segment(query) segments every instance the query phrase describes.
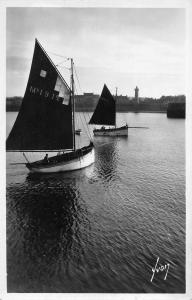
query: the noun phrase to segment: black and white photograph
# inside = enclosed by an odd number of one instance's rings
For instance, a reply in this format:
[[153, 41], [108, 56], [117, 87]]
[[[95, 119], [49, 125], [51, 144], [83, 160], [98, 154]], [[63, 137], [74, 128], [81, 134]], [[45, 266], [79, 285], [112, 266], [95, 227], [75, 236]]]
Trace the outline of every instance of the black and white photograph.
[[85, 5], [86, 2], [62, 2], [58, 5], [47, 1], [37, 1], [37, 5], [28, 5], [26, 0], [20, 5], [5, 5], [5, 56], [6, 62], [4, 108], [6, 136], [4, 140], [6, 168], [5, 197], [5, 271], [6, 299], [19, 294], [26, 299], [33, 294], [55, 295], [52, 299], [57, 299], [57, 294], [69, 295], [96, 294], [103, 299], [109, 294], [131, 298], [134, 294], [137, 300], [142, 295], [154, 298], [159, 295], [166, 299], [192, 299], [192, 295], [187, 288], [188, 268], [191, 269], [191, 243], [188, 252], [187, 227], [189, 222], [187, 204], [187, 167], [190, 161], [186, 155], [188, 107], [187, 86], [188, 82], [186, 67], [188, 38], [187, 25], [187, 9], [186, 5], [146, 6], [129, 4], [119, 5], [114, 1], [109, 5]]

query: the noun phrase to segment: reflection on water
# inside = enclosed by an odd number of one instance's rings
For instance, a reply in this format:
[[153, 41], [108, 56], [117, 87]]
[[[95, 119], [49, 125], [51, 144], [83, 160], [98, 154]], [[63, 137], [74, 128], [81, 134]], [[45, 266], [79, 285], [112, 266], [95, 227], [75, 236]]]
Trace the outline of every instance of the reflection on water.
[[[55, 176], [51, 175], [41, 176], [28, 175], [24, 184], [9, 186], [7, 195], [12, 201], [8, 203], [8, 213], [7, 220], [11, 227], [8, 227], [7, 234], [9, 240], [15, 239], [14, 235], [17, 234], [15, 242], [18, 243], [17, 248], [17, 253], [12, 252], [13, 245], [8, 243], [8, 270], [12, 269], [11, 274], [8, 271], [8, 290], [12, 291], [17, 272], [18, 265], [22, 270], [23, 284], [26, 285], [26, 263], [28, 266], [31, 262], [38, 263], [38, 268], [41, 278], [41, 273], [48, 272], [49, 276], [53, 276], [61, 271], [61, 268], [66, 268], [70, 260], [74, 258], [71, 255], [80, 256], [82, 251], [81, 244], [81, 239], [79, 235], [79, 228], [83, 222], [89, 225], [86, 219], [86, 207], [81, 200], [81, 196], [76, 182], [76, 178], [68, 178], [63, 174]], [[30, 273], [30, 278], [35, 281], [37, 276], [35, 267], [35, 272]], [[17, 257], [17, 264], [12, 266], [13, 255]], [[15, 286], [13, 288], [20, 288]]]
[[[36, 186], [34, 190], [22, 205], [22, 215], [25, 215], [27, 220], [27, 226], [32, 229], [25, 232], [24, 240], [31, 241], [31, 243], [27, 242], [25, 249], [30, 254], [30, 249], [34, 248], [33, 255], [37, 257], [43, 253], [46, 258], [50, 263], [50, 260], [56, 261], [58, 259], [62, 260], [67, 257], [71, 247], [73, 237], [78, 241], [78, 220], [81, 209], [76, 199], [80, 199], [80, 195], [74, 180], [69, 185], [63, 184], [63, 181], [57, 181], [57, 185], [55, 186], [54, 182], [47, 179], [42, 181], [40, 187]], [[28, 176], [27, 180], [30, 186], [35, 183], [33, 177]], [[42, 191], [41, 186], [43, 186]]]
[[96, 145], [95, 147], [97, 148], [95, 160], [95, 168], [98, 177], [102, 177], [104, 181], [106, 181], [110, 182], [111, 180], [115, 180], [115, 179], [117, 175], [117, 166], [118, 156], [117, 139], [106, 138], [104, 139], [100, 138], [96, 140]]

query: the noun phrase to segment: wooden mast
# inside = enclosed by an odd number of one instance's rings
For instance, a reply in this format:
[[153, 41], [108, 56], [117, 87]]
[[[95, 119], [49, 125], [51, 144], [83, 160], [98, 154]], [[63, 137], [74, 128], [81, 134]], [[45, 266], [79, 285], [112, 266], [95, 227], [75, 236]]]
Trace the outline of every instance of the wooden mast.
[[72, 106], [72, 124], [73, 140], [73, 148], [74, 152], [76, 150], [75, 137], [75, 106], [74, 91], [74, 85], [73, 70], [73, 60], [71, 57], [71, 90]]

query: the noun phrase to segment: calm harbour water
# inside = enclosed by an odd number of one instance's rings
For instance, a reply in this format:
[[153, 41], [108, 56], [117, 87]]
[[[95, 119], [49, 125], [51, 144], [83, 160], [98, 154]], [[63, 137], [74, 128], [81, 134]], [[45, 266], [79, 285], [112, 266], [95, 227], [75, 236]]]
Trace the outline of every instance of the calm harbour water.
[[[10, 163], [24, 161], [21, 153], [13, 154], [7, 153], [7, 276], [8, 292], [80, 292], [157, 293], [185, 293], [185, 120], [167, 119], [166, 114], [148, 113], [118, 113], [118, 119], [119, 126], [125, 119], [130, 126], [146, 126], [150, 129], [129, 129], [129, 138], [95, 137], [96, 159], [93, 165], [85, 169], [68, 173], [36, 176], [30, 175], [24, 165], [11, 165]], [[152, 271], [159, 256], [159, 264], [171, 264], [165, 281], [165, 270], [155, 274], [151, 283]], [[13, 113], [7, 113], [7, 134], [8, 134], [17, 114]], [[83, 134], [82, 139], [86, 142]]]

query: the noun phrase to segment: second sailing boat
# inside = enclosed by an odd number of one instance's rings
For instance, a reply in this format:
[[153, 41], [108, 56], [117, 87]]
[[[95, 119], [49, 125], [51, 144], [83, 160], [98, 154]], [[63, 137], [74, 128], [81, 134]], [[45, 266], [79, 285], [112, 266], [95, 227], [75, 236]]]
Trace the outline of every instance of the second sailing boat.
[[95, 136], [128, 136], [128, 127], [127, 123], [125, 126], [120, 127], [116, 127], [116, 102], [114, 98], [105, 84], [104, 85], [102, 92], [95, 110], [89, 122], [89, 124], [100, 125], [104, 125], [115, 126], [111, 128], [106, 128], [103, 126], [99, 129], [94, 129], [93, 132]]

